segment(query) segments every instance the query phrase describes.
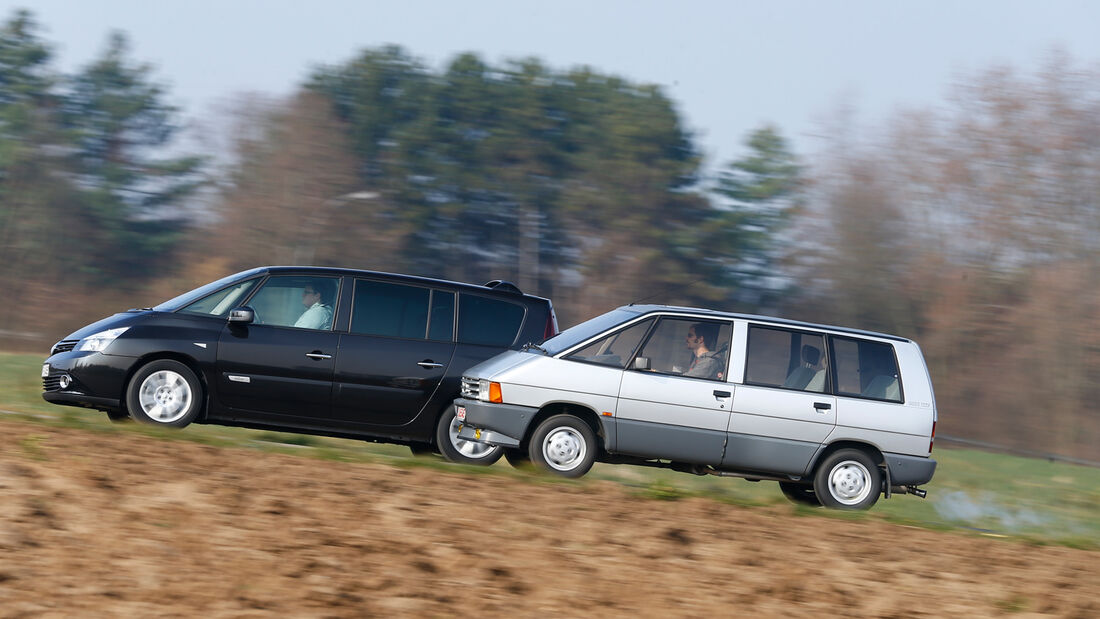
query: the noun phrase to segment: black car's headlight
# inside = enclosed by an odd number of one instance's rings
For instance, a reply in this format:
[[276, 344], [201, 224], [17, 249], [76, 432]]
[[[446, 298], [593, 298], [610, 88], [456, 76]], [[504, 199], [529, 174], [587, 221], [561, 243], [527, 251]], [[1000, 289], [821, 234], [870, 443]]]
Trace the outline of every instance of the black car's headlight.
[[89, 351], [100, 352], [107, 348], [107, 346], [125, 332], [130, 327], [122, 327], [99, 332], [82, 339], [78, 344], [76, 348], [77, 351]]

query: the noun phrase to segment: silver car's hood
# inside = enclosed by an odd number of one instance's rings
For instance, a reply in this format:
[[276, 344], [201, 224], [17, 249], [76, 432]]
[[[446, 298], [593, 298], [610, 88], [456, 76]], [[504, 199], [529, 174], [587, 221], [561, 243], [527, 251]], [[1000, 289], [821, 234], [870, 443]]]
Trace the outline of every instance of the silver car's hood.
[[504, 371], [525, 362], [544, 356], [542, 352], [509, 350], [499, 354], [466, 370], [462, 375], [477, 378], [491, 378]]

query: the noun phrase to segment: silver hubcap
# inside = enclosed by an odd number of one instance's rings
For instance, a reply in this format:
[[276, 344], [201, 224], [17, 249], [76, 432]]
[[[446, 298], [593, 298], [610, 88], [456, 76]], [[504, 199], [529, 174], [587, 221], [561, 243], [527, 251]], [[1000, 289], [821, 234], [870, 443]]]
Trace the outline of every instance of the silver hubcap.
[[843, 461], [834, 466], [829, 475], [829, 487], [832, 497], [842, 504], [853, 505], [860, 503], [868, 497], [872, 490], [870, 473], [864, 465], [855, 461]]
[[449, 428], [449, 437], [453, 448], [466, 458], [473, 459], [480, 459], [489, 457], [495, 454], [499, 447], [474, 441], [470, 441], [459, 438], [458, 434], [463, 428], [464, 424], [456, 418], [453, 418]]
[[161, 370], [153, 373], [142, 382], [139, 391], [139, 403], [143, 411], [150, 419], [162, 423], [169, 423], [179, 420], [189, 410], [193, 396], [191, 388], [185, 379], [178, 373], [167, 370]]
[[582, 435], [575, 429], [568, 427], [562, 427], [552, 430], [543, 441], [542, 450], [543, 456], [548, 465], [554, 469], [561, 471], [569, 471], [579, 465], [586, 455], [587, 449], [586, 443]]

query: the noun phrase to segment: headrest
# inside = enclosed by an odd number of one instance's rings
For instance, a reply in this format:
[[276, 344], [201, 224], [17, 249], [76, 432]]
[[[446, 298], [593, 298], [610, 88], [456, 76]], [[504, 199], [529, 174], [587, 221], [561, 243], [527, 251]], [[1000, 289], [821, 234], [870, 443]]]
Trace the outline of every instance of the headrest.
[[814, 366], [818, 364], [821, 356], [821, 351], [816, 347], [808, 345], [804, 345], [801, 350], [802, 359], [807, 365]]

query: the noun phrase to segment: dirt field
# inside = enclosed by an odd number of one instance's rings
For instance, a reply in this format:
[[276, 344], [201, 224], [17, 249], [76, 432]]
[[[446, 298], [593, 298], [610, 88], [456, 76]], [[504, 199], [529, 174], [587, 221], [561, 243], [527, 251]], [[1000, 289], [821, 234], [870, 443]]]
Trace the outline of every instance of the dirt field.
[[789, 507], [742, 508], [705, 500], [658, 501], [634, 497], [616, 483], [539, 483], [494, 475], [335, 462], [112, 433], [108, 434], [4, 422], [0, 444], [0, 616], [539, 616], [732, 616], [966, 616], [1048, 614], [1076, 617], [1100, 617], [1100, 553], [860, 521], [797, 515]]

